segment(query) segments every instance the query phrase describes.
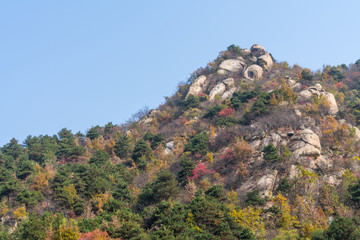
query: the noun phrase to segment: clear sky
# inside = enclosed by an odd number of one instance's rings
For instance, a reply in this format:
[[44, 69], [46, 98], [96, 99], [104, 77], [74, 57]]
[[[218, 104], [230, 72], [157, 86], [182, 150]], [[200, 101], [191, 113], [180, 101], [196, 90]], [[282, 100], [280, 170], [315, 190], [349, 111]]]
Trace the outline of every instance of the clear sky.
[[250, 48], [253, 43], [262, 44], [276, 59], [316, 70], [326, 64], [333, 65], [354, 63], [360, 56], [360, 33], [359, 29], [360, 17], [360, 1], [313, 0], [309, 1], [272, 1], [266, 0], [260, 1], [226, 0], [218, 1], [204, 0], [122, 1], [118, 0], [94, 1], [90, 0], [32, 1], [10, 1], [2, 0], [0, 6], [0, 147], [14, 137], [22, 142], [28, 135], [55, 134], [64, 127], [71, 129], [75, 133], [79, 131], [85, 133], [92, 126], [98, 125], [102, 126], [111, 121], [115, 124], [123, 123], [134, 113], [145, 106], [155, 108], [164, 101], [164, 96], [169, 96], [173, 94], [178, 83], [187, 79], [191, 73], [199, 67], [204, 66], [230, 45], [235, 44], [243, 48]]

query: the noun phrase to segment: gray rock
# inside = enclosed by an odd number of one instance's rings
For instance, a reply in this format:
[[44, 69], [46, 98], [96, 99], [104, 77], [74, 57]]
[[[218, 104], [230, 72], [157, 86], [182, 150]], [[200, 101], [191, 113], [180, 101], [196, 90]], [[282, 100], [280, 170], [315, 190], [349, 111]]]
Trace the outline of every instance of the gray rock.
[[337, 114], [339, 110], [338, 109], [338, 108], [335, 98], [333, 94], [328, 92], [321, 93], [323, 94], [323, 95], [326, 99], [329, 104], [329, 113], [333, 115]]
[[262, 55], [258, 58], [258, 62], [261, 61], [262, 61], [266, 64], [264, 64], [264, 68], [267, 70], [270, 70], [271, 69], [273, 65], [273, 61], [270, 55], [271, 54], [265, 53], [267, 54]]
[[265, 54], [266, 52], [265, 48], [259, 44], [254, 44], [251, 48], [250, 50], [252, 55], [256, 56], [257, 57], [258, 57]]
[[260, 191], [262, 196], [271, 196], [278, 173], [278, 171], [276, 170], [274, 170], [269, 173], [264, 175], [258, 180], [256, 185], [257, 187]]
[[300, 83], [296, 83], [292, 86], [291, 87], [292, 89], [297, 92], [298, 90], [299, 92], [302, 88], [302, 85]]
[[220, 64], [219, 69], [228, 70], [226, 71], [233, 72], [238, 72], [242, 71], [245, 65], [245, 63], [243, 61], [234, 59], [228, 59], [226, 60], [225, 60]]
[[243, 49], [242, 52], [244, 55], [248, 55], [252, 52], [248, 49]]
[[221, 96], [222, 96], [222, 94], [226, 91], [226, 87], [224, 83], [220, 83], [216, 85], [210, 92], [209, 96], [209, 100], [214, 100], [216, 95]]
[[258, 65], [255, 64], [250, 66], [245, 70], [244, 75], [244, 77], [252, 80], [259, 79], [261, 78], [263, 73], [263, 69]]
[[290, 148], [293, 152], [292, 157], [296, 160], [300, 160], [299, 158], [303, 156], [308, 157], [316, 157], [320, 156], [321, 152], [321, 146], [319, 137], [311, 130], [309, 129], [305, 129], [300, 132], [300, 133], [293, 136], [290, 140]]
[[309, 100], [310, 100], [312, 96], [312, 92], [311, 92], [308, 90], [304, 90], [300, 92], [299, 95], [300, 99], [308, 101]]
[[208, 84], [208, 83], [207, 79], [205, 75], [201, 75], [201, 76], [197, 78], [191, 86], [190, 85], [189, 91], [187, 95], [187, 97], [191, 94], [197, 96], [198, 96], [198, 94], [204, 91]]
[[228, 78], [223, 81], [223, 82], [225, 85], [227, 89], [229, 89], [234, 86], [234, 79], [232, 78]]
[[232, 96], [237, 90], [237, 88], [235, 87], [232, 88], [223, 93], [222, 97], [221, 95], [222, 100], [225, 100], [231, 97], [232, 97]]

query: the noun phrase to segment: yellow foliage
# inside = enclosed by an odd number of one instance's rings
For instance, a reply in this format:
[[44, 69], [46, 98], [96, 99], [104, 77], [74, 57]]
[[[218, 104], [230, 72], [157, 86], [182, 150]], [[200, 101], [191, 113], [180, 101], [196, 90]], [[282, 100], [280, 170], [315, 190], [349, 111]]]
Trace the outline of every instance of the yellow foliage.
[[5, 216], [9, 210], [8, 206], [7, 205], [7, 201], [5, 198], [1, 201], [0, 208], [0, 216]]
[[54, 240], [76, 240], [80, 238], [80, 233], [77, 223], [74, 219], [67, 220], [64, 218], [58, 230], [55, 234]]
[[91, 201], [95, 206], [98, 210], [100, 212], [104, 211], [103, 210], [102, 207], [110, 200], [112, 199], [112, 195], [110, 193], [106, 192], [102, 194], [96, 194], [96, 195], [92, 197]]
[[216, 130], [214, 126], [212, 125], [210, 125], [210, 137], [214, 138], [215, 136], [215, 132]]
[[74, 203], [74, 198], [78, 197], [77, 196], [77, 192], [74, 185], [73, 184], [69, 184], [71, 185], [65, 186], [63, 187], [64, 191], [68, 194], [69, 194], [70, 198], [70, 202], [71, 204]]
[[248, 208], [241, 209], [237, 211], [236, 209], [232, 209], [230, 213], [231, 216], [235, 218], [235, 219], [242, 227], [249, 228], [257, 237], [261, 237], [264, 236], [265, 232], [265, 225], [261, 216], [261, 214], [262, 210], [251, 207], [246, 207]]
[[229, 202], [230, 207], [235, 207], [239, 201], [238, 198], [238, 194], [233, 190], [231, 190], [231, 191], [227, 193], [227, 199]]
[[270, 103], [273, 107], [274, 106], [278, 104], [278, 101], [275, 95], [276, 94], [272, 94], [271, 98], [270, 99]]
[[213, 154], [211, 153], [207, 153], [206, 158], [207, 161], [211, 163], [213, 163]]
[[280, 223], [281, 227], [285, 229], [290, 229], [294, 227], [294, 225], [298, 223], [296, 220], [296, 216], [292, 216], [290, 206], [289, 206], [287, 198], [285, 198], [282, 194], [278, 194], [275, 198], [274, 201], [276, 205], [277, 206], [278, 206], [281, 212]]
[[18, 221], [23, 219], [27, 217], [28, 215], [27, 211], [26, 213], [26, 209], [25, 205], [23, 205], [19, 207], [13, 211], [13, 214], [16, 220]]

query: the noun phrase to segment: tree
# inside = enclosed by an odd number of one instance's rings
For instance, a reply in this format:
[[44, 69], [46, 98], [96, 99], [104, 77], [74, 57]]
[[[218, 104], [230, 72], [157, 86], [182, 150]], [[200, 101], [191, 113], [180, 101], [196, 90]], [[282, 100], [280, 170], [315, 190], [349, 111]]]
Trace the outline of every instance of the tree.
[[176, 181], [175, 177], [170, 171], [164, 170], [158, 174], [157, 178], [143, 188], [139, 196], [138, 201], [138, 206], [141, 208], [149, 205], [158, 203], [163, 200], [167, 200], [173, 198], [177, 196], [179, 192], [178, 182]]
[[264, 160], [267, 162], [279, 162], [283, 161], [282, 157], [281, 156], [280, 157], [276, 148], [273, 144], [269, 144], [265, 146], [262, 151], [264, 152]]
[[206, 132], [202, 132], [202, 133], [197, 134], [192, 138], [190, 142], [186, 144], [184, 152], [185, 151], [189, 151], [193, 154], [199, 154], [203, 156], [205, 156], [208, 150], [209, 142], [209, 138], [207, 133]]
[[29, 240], [35, 240], [33, 239], [41, 240], [45, 239], [46, 235], [46, 230], [44, 222], [39, 219], [36, 215], [36, 214], [32, 212], [26, 220], [22, 222], [16, 231], [15, 235], [20, 239]]
[[249, 192], [248, 192], [246, 196], [245, 203], [246, 204], [249, 206], [264, 206], [266, 203], [266, 199], [260, 197], [260, 191], [257, 189], [254, 190]]
[[91, 164], [95, 164], [97, 166], [101, 166], [109, 162], [110, 158], [111, 158], [107, 152], [101, 150], [97, 150], [95, 154], [90, 158], [89, 163]]
[[136, 142], [135, 147], [132, 154], [132, 158], [137, 166], [140, 170], [145, 170], [146, 166], [151, 159], [152, 157], [152, 150], [149, 144], [149, 143], [142, 139], [140, 139], [140, 140]]
[[86, 135], [86, 137], [87, 137], [91, 140], [93, 140], [98, 137], [99, 137], [100, 134], [98, 130], [99, 128], [99, 126], [94, 127], [90, 128]]
[[344, 217], [340, 217], [331, 222], [331, 223], [329, 227], [326, 232], [326, 236], [331, 240], [355, 240], [360, 239], [360, 233], [359, 229], [355, 223], [355, 220], [353, 219], [348, 218]]
[[125, 135], [121, 135], [115, 142], [114, 151], [117, 157], [125, 159], [127, 159], [132, 151], [131, 140], [129, 136]]
[[183, 101], [182, 106], [182, 108], [184, 111], [189, 109], [192, 108], [197, 108], [199, 106], [200, 102], [198, 98], [198, 97], [195, 96], [191, 94]]

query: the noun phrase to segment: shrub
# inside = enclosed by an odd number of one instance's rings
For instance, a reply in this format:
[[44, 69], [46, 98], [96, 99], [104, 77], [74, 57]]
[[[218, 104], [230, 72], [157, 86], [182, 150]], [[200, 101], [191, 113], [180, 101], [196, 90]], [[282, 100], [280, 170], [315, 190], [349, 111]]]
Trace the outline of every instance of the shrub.
[[200, 102], [198, 98], [198, 97], [195, 96], [191, 94], [183, 101], [182, 106], [182, 108], [184, 111], [190, 108], [197, 108], [199, 106]]
[[101, 150], [97, 150], [95, 154], [90, 158], [89, 162], [90, 164], [94, 164], [98, 166], [101, 166], [105, 164], [109, 161], [111, 157], [110, 156], [107, 152]]
[[115, 154], [120, 158], [122, 158], [126, 159], [129, 157], [132, 150], [131, 144], [131, 140], [129, 136], [125, 135], [121, 135], [115, 143], [114, 150]]
[[270, 163], [275, 162], [281, 162], [283, 160], [281, 156], [280, 157], [276, 148], [273, 144], [269, 144], [265, 146], [262, 151], [264, 152], [264, 159], [265, 161]]
[[225, 109], [227, 107], [223, 105], [220, 105], [216, 104], [218, 105], [208, 107], [204, 116], [204, 118], [208, 118], [212, 119], [213, 117], [218, 115], [220, 112], [221, 111]]
[[287, 193], [289, 192], [291, 188], [291, 184], [287, 178], [282, 178], [278, 187], [278, 191], [282, 192], [283, 193]]
[[169, 198], [173, 198], [177, 196], [179, 192], [178, 184], [174, 176], [170, 171], [164, 170], [158, 174], [157, 178], [143, 188], [139, 196], [138, 201], [138, 207], [142, 208], [142, 207], [161, 202], [163, 200], [168, 200]]
[[248, 191], [245, 201], [245, 203], [250, 206], [264, 206], [266, 203], [266, 199], [260, 197], [260, 191], [257, 189], [254, 190], [249, 192]]
[[356, 240], [360, 239], [360, 232], [358, 228], [355, 223], [355, 220], [353, 219], [348, 218], [344, 217], [340, 217], [331, 222], [331, 223], [329, 227], [326, 232], [327, 239], [340, 240], [346, 239], [347, 240]]
[[192, 153], [193, 154], [200, 154], [203, 156], [205, 156], [208, 150], [209, 144], [209, 137], [207, 133], [205, 132], [201, 132], [203, 133], [196, 134], [191, 140], [191, 141], [186, 144], [185, 149], [184, 151], [188, 151]]
[[132, 158], [140, 170], [144, 170], [147, 164], [150, 160], [152, 156], [152, 150], [148, 143], [145, 140], [141, 139], [138, 142], [137, 140], [132, 156]]

